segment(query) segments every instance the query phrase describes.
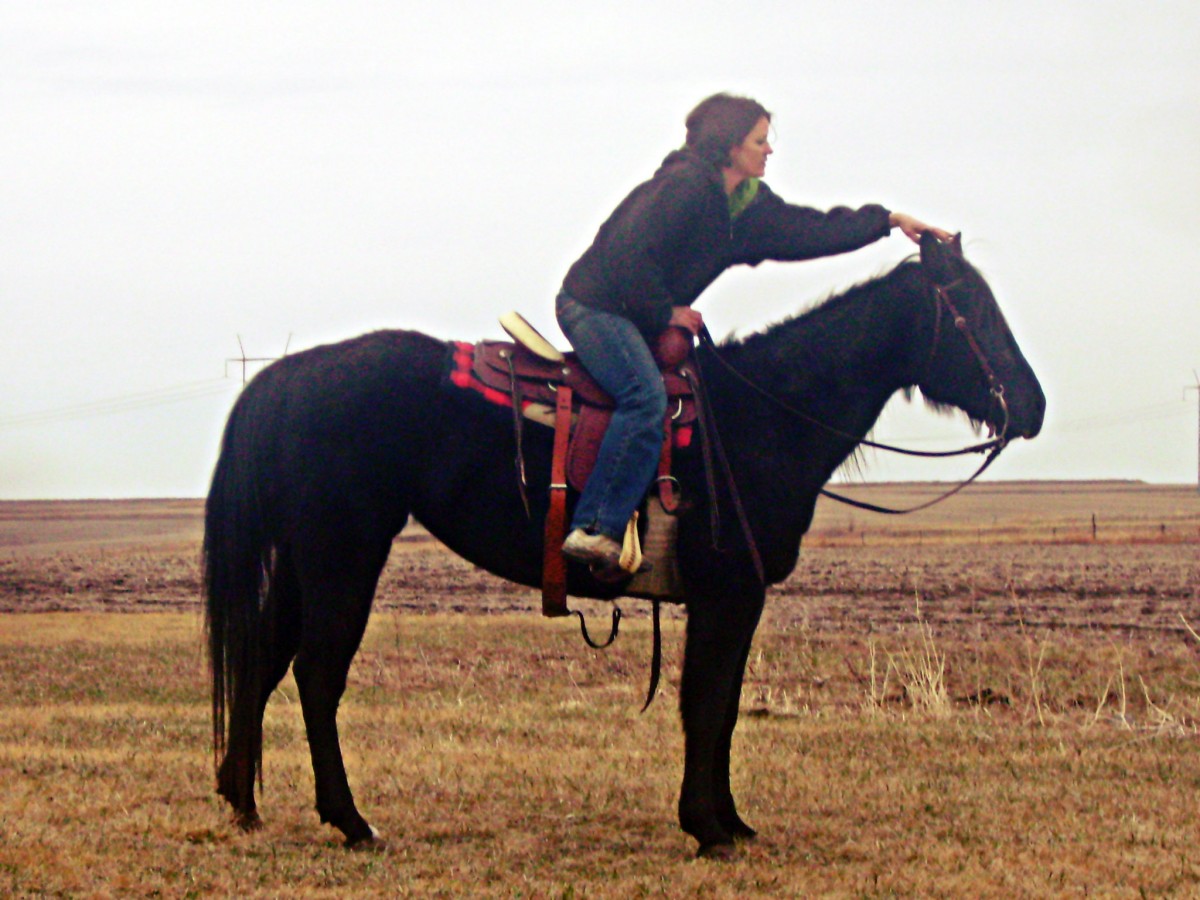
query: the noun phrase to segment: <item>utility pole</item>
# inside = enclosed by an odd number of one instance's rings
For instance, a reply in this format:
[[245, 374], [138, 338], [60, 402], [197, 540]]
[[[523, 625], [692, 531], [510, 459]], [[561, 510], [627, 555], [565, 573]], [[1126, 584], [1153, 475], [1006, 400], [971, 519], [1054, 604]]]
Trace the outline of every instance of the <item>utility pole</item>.
[[[252, 363], [268, 363], [276, 361], [279, 357], [246, 357], [240, 334], [237, 338], [241, 355], [238, 357], [226, 359], [225, 377], [228, 377], [228, 367], [229, 363], [240, 363], [242, 374], [242, 383], [244, 388], [247, 381], [247, 364]], [[292, 335], [290, 332], [282, 355], [286, 357]]]
[[1198, 407], [1198, 470], [1197, 491], [1200, 492], [1200, 374], [1195, 369], [1193, 373], [1196, 380], [1196, 385], [1184, 388], [1185, 397], [1187, 392], [1193, 390], [1197, 391]]

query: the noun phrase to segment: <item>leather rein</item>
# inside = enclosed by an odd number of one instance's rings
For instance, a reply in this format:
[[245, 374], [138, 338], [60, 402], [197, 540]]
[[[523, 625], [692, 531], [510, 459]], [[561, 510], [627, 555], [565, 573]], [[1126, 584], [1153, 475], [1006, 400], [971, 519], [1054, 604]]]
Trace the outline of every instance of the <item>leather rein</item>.
[[[707, 328], [700, 329], [700, 343], [724, 368], [746, 386], [788, 414], [856, 444], [916, 457], [947, 457], [991, 451], [973, 475], [950, 490], [927, 502], [906, 509], [893, 509], [851, 499], [822, 488], [819, 493], [833, 500], [872, 512], [897, 515], [925, 509], [959, 492], [985, 471], [1007, 444], [1009, 416], [1004, 389], [965, 320], [949, 297], [949, 290], [962, 284], [962, 279], [947, 285], [931, 285], [936, 301], [934, 333], [925, 369], [926, 375], [936, 356], [940, 342], [943, 308], [948, 311], [956, 328], [962, 333], [989, 385], [989, 392], [1000, 408], [1003, 418], [997, 436], [989, 441], [952, 451], [916, 451], [862, 439], [828, 425], [799, 410], [767, 391], [740, 372], [720, 355]], [[710, 504], [710, 527], [715, 550], [721, 532], [716, 485], [718, 465], [727, 488], [760, 585], [766, 583], [763, 563], [722, 442], [706, 391], [701, 386], [705, 381], [700, 371], [701, 364], [698, 352], [693, 358], [700, 380], [685, 375], [694, 388], [704, 441], [704, 461]], [[649, 688], [642, 713], [650, 706], [657, 692], [661, 666], [660, 600], [653, 600], [653, 650]], [[584, 637], [589, 645], [600, 650], [615, 640], [621, 611], [615, 609], [610, 638], [603, 644], [595, 643], [588, 634], [582, 613], [577, 611]]]
[[934, 330], [930, 351], [925, 367], [926, 374], [935, 359], [940, 344], [943, 310], [949, 313], [955, 327], [963, 336], [989, 385], [989, 393], [1000, 408], [1002, 421], [996, 436], [988, 441], [949, 451], [918, 451], [860, 438], [829, 425], [790, 405], [748, 378], [720, 355], [706, 327], [701, 330], [700, 342], [726, 370], [745, 385], [783, 411], [829, 433], [852, 441], [856, 444], [908, 456], [931, 458], [944, 458], [988, 451], [988, 456], [971, 476], [944, 493], [928, 501], [907, 508], [890, 508], [855, 500], [822, 487], [819, 494], [838, 502], [869, 511], [892, 515], [902, 515], [926, 509], [956, 494], [973, 482], [988, 468], [1008, 443], [1007, 434], [1009, 415], [1004, 386], [997, 378], [989, 361], [971, 331], [967, 322], [950, 298], [949, 292], [962, 284], [963, 278], [946, 285], [931, 284], [931, 288], [936, 300]]

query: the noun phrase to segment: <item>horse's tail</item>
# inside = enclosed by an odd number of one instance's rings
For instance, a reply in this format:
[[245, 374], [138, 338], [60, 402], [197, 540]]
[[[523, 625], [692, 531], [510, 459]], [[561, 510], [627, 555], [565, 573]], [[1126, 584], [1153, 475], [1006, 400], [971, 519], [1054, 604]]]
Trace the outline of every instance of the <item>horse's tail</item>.
[[271, 395], [265, 383], [268, 379], [262, 375], [241, 395], [228, 420], [206, 504], [203, 560], [206, 625], [212, 684], [213, 744], [217, 761], [235, 733], [238, 745], [229, 749], [239, 757], [235, 768], [241, 770], [241, 790], [252, 790], [255, 775], [261, 772], [261, 723], [254, 714], [260, 689], [262, 613], [272, 571], [273, 544], [269, 522], [268, 490], [270, 482], [272, 410], [264, 408]]

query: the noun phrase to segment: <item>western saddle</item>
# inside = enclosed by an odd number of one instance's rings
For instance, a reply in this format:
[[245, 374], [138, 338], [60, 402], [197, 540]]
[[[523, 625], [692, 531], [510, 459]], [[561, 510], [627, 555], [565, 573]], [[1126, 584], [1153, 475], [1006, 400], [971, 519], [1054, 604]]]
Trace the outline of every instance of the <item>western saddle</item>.
[[[599, 447], [612, 415], [615, 404], [579, 363], [574, 353], [559, 352], [516, 312], [504, 314], [499, 321], [514, 342], [482, 341], [474, 345], [456, 344], [450, 381], [459, 387], [472, 387], [496, 403], [512, 407], [517, 449], [517, 467], [521, 495], [528, 511], [522, 444], [523, 418], [554, 428], [553, 452], [549, 490], [550, 503], [545, 525], [542, 592], [544, 616], [566, 616], [566, 564], [561, 552], [566, 529], [566, 499], [568, 485], [581, 491], [594, 467]], [[669, 328], [653, 345], [669, 398], [656, 482], [657, 499], [664, 513], [674, 516], [680, 504], [671, 470], [671, 449], [690, 445], [697, 416], [694, 369], [686, 363], [692, 345], [691, 336], [680, 328]], [[635, 515], [627, 527], [622, 567], [630, 575], [638, 571], [642, 560]]]

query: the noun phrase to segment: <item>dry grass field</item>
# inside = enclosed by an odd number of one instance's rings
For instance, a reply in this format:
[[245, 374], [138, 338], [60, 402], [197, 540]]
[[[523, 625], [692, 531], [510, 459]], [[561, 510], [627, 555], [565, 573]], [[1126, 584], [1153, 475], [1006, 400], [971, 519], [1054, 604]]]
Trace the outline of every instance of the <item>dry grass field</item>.
[[[746, 818], [762, 832], [732, 863], [701, 861], [673, 818], [683, 747], [675, 709], [684, 620], [676, 611], [666, 619], [664, 686], [654, 706], [638, 715], [650, 661], [646, 604], [628, 602], [621, 640], [601, 654], [584, 647], [571, 623], [539, 619], [537, 593], [500, 582], [452, 556], [418, 529], [398, 539], [342, 710], [342, 732], [353, 786], [364, 810], [391, 843], [387, 854], [348, 854], [312, 811], [312, 779], [294, 685], [286, 679], [267, 712], [262, 832], [240, 834], [212, 792], [211, 735], [198, 587], [199, 501], [0, 504], [0, 896], [501, 897], [915, 897], [1200, 896], [1200, 497], [1194, 489], [1125, 484], [983, 484], [917, 517], [885, 518], [824, 503], [794, 577], [773, 591], [752, 655], [735, 749], [734, 786]], [[918, 502], [937, 490], [931, 484], [849, 488], [872, 502]]]

